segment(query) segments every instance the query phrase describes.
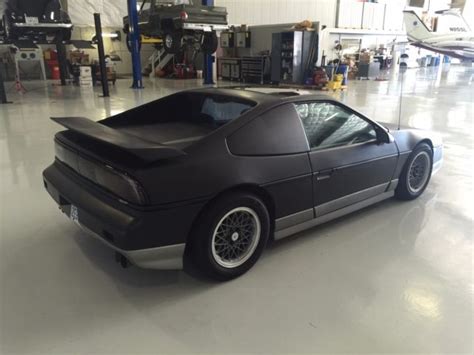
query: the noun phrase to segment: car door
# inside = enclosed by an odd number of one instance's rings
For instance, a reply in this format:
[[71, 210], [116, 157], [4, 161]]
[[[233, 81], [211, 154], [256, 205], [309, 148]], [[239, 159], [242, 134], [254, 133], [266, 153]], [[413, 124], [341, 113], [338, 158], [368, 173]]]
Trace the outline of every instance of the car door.
[[313, 198], [316, 217], [318, 217], [381, 194], [387, 191], [393, 177], [398, 158], [398, 150], [394, 142], [381, 142], [380, 133], [381, 127], [343, 105], [332, 101], [315, 101], [294, 104], [301, 120], [308, 139], [308, 143], [311, 149], [309, 154], [313, 173]]
[[285, 104], [274, 107], [253, 119], [227, 137], [226, 142], [230, 153], [234, 156], [235, 172], [228, 171], [227, 173], [253, 183], [257, 182], [269, 195], [274, 204], [275, 230], [281, 230], [305, 222], [314, 218], [314, 210], [312, 194], [312, 171], [308, 156], [309, 149], [304, 131], [297, 113], [293, 104]]

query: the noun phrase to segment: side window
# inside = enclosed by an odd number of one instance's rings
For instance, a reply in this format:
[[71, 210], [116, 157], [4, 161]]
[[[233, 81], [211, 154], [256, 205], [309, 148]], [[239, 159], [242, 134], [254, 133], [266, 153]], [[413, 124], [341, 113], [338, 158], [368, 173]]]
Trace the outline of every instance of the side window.
[[373, 126], [369, 122], [337, 105], [326, 102], [308, 103], [296, 104], [296, 109], [304, 127], [311, 150], [315, 150], [353, 144], [362, 143], [376, 139], [376, 133]]

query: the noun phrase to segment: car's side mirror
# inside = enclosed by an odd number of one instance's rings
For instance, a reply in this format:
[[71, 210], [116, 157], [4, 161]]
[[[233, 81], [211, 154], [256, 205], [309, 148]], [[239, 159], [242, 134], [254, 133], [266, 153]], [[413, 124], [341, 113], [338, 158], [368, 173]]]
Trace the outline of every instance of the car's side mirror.
[[377, 141], [381, 144], [387, 144], [392, 143], [394, 142], [394, 138], [390, 133], [385, 130], [381, 128], [377, 127], [376, 129]]

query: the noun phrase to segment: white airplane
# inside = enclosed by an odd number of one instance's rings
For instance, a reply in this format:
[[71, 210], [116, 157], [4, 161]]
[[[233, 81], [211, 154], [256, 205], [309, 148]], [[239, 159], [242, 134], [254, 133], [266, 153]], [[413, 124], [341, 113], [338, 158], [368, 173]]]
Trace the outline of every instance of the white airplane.
[[412, 45], [435, 52], [466, 61], [474, 61], [474, 34], [469, 27], [460, 13], [454, 10], [449, 10], [438, 12], [444, 15], [440, 17], [447, 25], [439, 31], [435, 32], [428, 29], [428, 28], [414, 11], [404, 10], [404, 20], [408, 38]]

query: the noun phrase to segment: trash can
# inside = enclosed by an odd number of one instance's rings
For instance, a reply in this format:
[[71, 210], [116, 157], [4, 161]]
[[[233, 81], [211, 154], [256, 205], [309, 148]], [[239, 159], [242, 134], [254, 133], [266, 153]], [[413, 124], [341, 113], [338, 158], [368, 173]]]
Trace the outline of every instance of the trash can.
[[55, 80], [60, 80], [60, 69], [58, 65], [54, 65], [56, 66], [53, 66], [51, 71], [52, 73], [52, 79]]

